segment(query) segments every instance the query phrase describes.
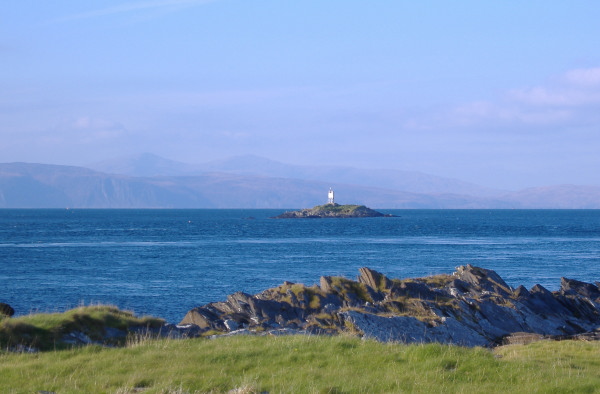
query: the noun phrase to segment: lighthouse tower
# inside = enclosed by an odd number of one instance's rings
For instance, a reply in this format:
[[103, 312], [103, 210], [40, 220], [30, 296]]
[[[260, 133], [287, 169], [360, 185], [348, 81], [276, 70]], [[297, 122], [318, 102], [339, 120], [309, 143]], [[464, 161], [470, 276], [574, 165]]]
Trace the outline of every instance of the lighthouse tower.
[[334, 192], [330, 187], [328, 194], [328, 204], [334, 204]]

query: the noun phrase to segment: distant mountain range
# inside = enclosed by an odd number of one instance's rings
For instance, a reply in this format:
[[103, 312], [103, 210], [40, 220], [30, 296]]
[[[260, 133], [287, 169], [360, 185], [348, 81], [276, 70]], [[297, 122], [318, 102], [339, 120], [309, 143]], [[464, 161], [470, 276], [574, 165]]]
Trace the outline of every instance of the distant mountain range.
[[143, 154], [138, 156], [92, 164], [88, 168], [56, 165], [21, 163], [0, 163], [0, 208], [269, 208], [284, 209], [305, 208], [325, 203], [328, 189], [332, 186], [336, 192], [336, 201], [343, 204], [360, 204], [379, 209], [418, 208], [454, 209], [473, 208], [511, 208], [600, 209], [600, 187], [566, 185], [532, 188], [514, 192], [491, 189], [465, 182], [416, 172], [390, 170], [361, 169], [346, 167], [326, 167], [290, 165], [254, 156], [243, 156], [195, 165], [168, 160], [151, 154]]
[[458, 180], [439, 177], [418, 172], [414, 172], [384, 169], [359, 169], [350, 167], [322, 166], [303, 166], [286, 164], [252, 155], [238, 156], [226, 159], [194, 165], [170, 160], [148, 153], [140, 155], [92, 164], [87, 167], [101, 172], [139, 177], [164, 176], [191, 176], [204, 175], [208, 173], [224, 173], [256, 177], [287, 178], [372, 187], [418, 193], [440, 193], [463, 194], [478, 196], [491, 196], [498, 195], [501, 191], [487, 188]]

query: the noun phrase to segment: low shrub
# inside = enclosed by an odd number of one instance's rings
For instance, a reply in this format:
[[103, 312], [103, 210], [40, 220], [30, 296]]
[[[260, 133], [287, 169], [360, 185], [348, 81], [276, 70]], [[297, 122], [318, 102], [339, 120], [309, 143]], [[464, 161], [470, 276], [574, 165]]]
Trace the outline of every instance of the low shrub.
[[[13, 348], [17, 346], [33, 348], [42, 350], [61, 349], [71, 346], [62, 340], [65, 335], [76, 332], [84, 334], [92, 340], [97, 341], [102, 341], [108, 327], [126, 332], [130, 327], [141, 327], [156, 328], [164, 325], [164, 320], [152, 317], [136, 317], [132, 312], [121, 310], [114, 306], [104, 305], [79, 307], [62, 313], [41, 313], [13, 318], [7, 318], [0, 321], [0, 347], [5, 348]], [[125, 337], [115, 342], [125, 342]]]

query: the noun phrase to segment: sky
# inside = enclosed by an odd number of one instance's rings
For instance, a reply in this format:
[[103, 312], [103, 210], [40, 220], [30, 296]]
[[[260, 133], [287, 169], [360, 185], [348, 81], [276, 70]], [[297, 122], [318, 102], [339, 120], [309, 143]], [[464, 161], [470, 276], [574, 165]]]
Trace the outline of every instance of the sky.
[[332, 165], [417, 171], [505, 189], [564, 184], [600, 185], [600, 4], [597, 0], [559, 1], [478, 1], [230, 0], [165, 0], [41, 1], [5, 1], [0, 10], [0, 161], [79, 165], [148, 152], [177, 161], [196, 163], [250, 154], [292, 164]]

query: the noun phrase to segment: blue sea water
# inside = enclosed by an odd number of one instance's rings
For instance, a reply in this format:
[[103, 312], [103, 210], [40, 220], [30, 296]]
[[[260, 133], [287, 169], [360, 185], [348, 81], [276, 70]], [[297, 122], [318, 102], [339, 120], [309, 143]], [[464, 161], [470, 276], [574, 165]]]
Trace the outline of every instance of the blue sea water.
[[58, 311], [84, 304], [107, 303], [131, 310], [140, 315], [151, 314], [176, 323], [192, 308], [210, 302], [224, 300], [227, 295], [239, 290], [253, 294], [288, 281], [314, 285], [322, 275], [339, 275], [354, 279], [360, 267], [366, 266], [392, 277], [403, 278], [453, 272], [457, 265], [471, 264], [495, 270], [512, 286], [541, 284], [550, 290], [557, 290], [562, 276], [589, 282], [600, 281], [600, 210], [380, 210], [399, 216], [391, 218], [335, 219], [269, 219], [283, 211], [277, 210], [0, 210], [0, 302], [10, 303], [20, 315], [36, 311]]

